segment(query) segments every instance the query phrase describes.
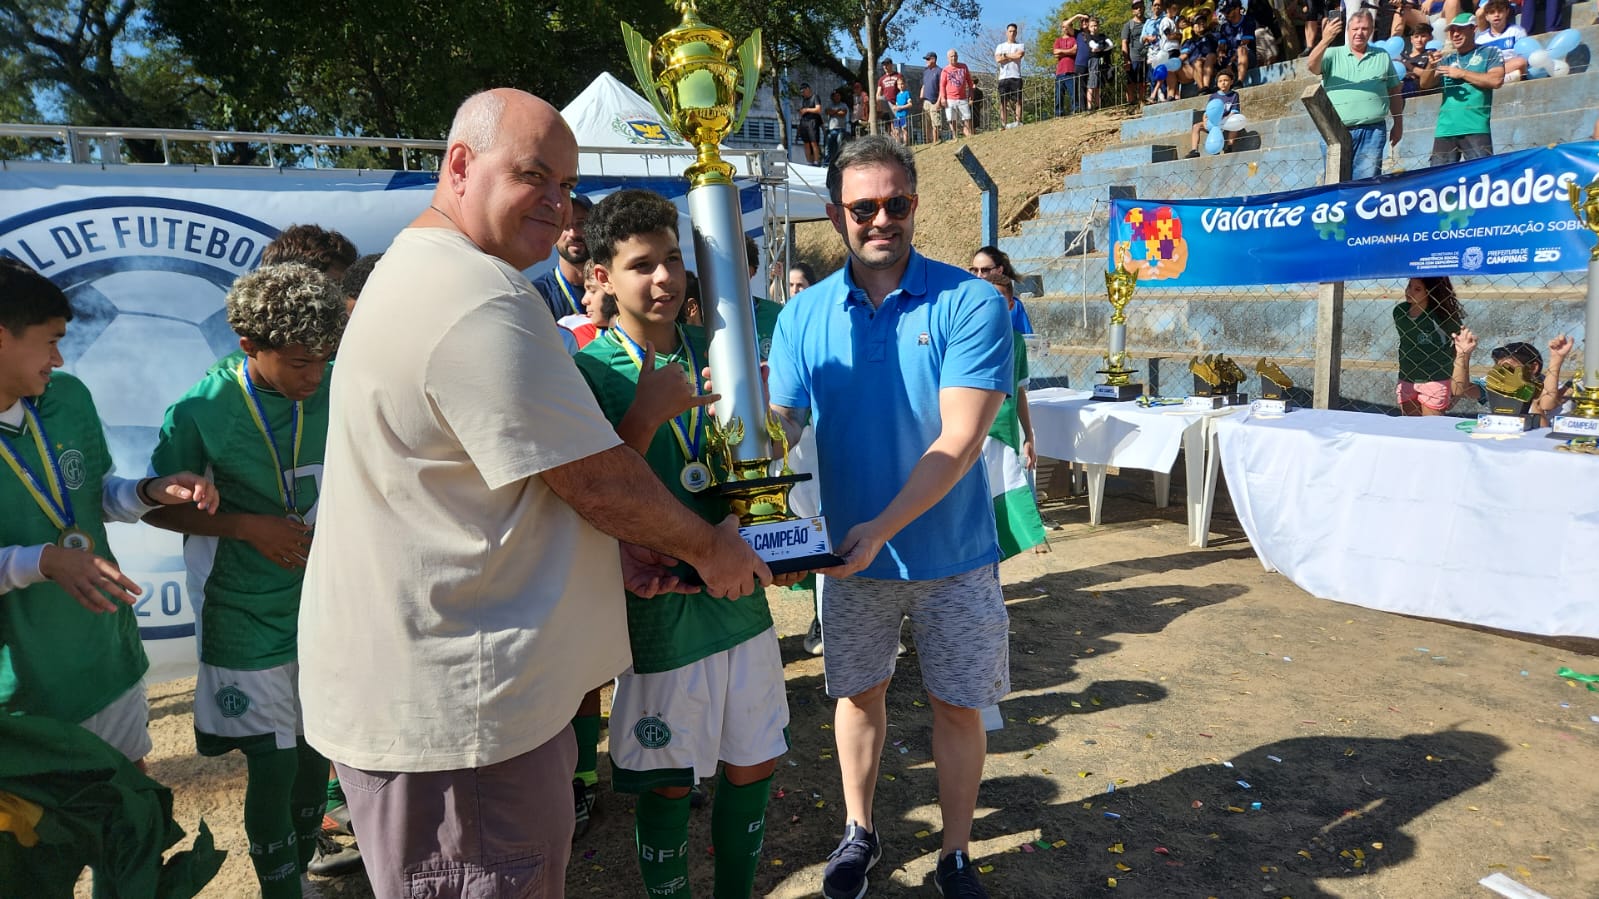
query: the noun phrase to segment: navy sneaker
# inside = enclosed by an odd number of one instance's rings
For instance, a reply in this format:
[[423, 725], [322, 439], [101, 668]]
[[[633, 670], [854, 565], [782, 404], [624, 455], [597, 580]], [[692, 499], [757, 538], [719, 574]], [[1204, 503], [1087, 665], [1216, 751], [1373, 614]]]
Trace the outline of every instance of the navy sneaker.
[[845, 834], [838, 846], [829, 856], [829, 862], [824, 872], [823, 895], [826, 899], [862, 899], [868, 887], [867, 873], [880, 860], [882, 853], [880, 844], [875, 834], [867, 831], [852, 820], [847, 824]]
[[935, 885], [940, 895], [949, 899], [988, 899], [988, 894], [980, 884], [977, 870], [964, 850], [955, 850], [940, 859], [935, 874]]

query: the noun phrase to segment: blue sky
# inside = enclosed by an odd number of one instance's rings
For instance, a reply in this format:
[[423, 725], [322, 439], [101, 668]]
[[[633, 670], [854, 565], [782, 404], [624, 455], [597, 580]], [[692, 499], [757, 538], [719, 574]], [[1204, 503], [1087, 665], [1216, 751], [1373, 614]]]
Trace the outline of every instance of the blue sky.
[[[1018, 0], [983, 0], [981, 17], [978, 26], [978, 33], [999, 32], [1007, 22], [1017, 22], [1021, 27], [1022, 41], [1030, 47], [1036, 36], [1032, 34], [1037, 20], [1041, 19], [1044, 13], [1053, 9], [1054, 5]], [[970, 45], [975, 39], [969, 34], [954, 34], [946, 22], [934, 15], [921, 20], [911, 31], [911, 52], [900, 51], [897, 55], [906, 56], [918, 65], [923, 54], [930, 50], [938, 52], [942, 64], [944, 52], [952, 46], [960, 48]]]

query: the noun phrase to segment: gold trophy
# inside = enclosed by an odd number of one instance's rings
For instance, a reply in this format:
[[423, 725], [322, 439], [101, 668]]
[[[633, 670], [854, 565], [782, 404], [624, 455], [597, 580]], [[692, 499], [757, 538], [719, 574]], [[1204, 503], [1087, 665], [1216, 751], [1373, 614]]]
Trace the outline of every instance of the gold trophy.
[[1190, 409], [1212, 409], [1247, 403], [1247, 396], [1238, 389], [1244, 378], [1244, 373], [1234, 361], [1223, 354], [1208, 354], [1203, 357], [1192, 357], [1189, 367], [1194, 377], [1193, 390], [1184, 402], [1184, 407]]
[[1117, 267], [1105, 275], [1108, 298], [1113, 309], [1109, 333], [1109, 351], [1104, 357], [1105, 368], [1096, 372], [1104, 376], [1103, 382], [1094, 386], [1093, 400], [1130, 401], [1143, 394], [1143, 385], [1132, 383], [1130, 378], [1136, 371], [1126, 367], [1126, 323], [1125, 308], [1132, 298], [1136, 287], [1137, 275], [1118, 263]]
[[[1587, 274], [1584, 348], [1583, 363], [1577, 378], [1581, 386], [1574, 385], [1575, 408], [1572, 415], [1554, 416], [1550, 436], [1569, 441], [1561, 448], [1579, 452], [1599, 453], [1599, 243], [1591, 251]], [[1569, 185], [1569, 198], [1572, 210], [1580, 222], [1599, 238], [1599, 178], [1584, 189], [1573, 183]]]
[[1252, 413], [1259, 415], [1281, 415], [1292, 410], [1287, 397], [1287, 391], [1294, 386], [1294, 382], [1275, 361], [1263, 358], [1257, 361], [1255, 369], [1260, 376], [1260, 398], [1251, 404]]
[[[709, 342], [708, 360], [720, 400], [707, 420], [706, 455], [713, 463], [711, 490], [725, 497], [742, 524], [741, 534], [776, 574], [838, 565], [822, 518], [797, 518], [788, 510], [788, 494], [794, 484], [812, 477], [794, 473], [787, 465], [786, 440], [766, 401], [747, 274], [742, 217], [733, 167], [719, 156], [720, 141], [739, 127], [755, 99], [762, 64], [761, 37], [758, 28], [736, 49], [731, 35], [700, 20], [694, 0], [678, 0], [682, 21], [652, 44], [626, 23], [621, 25], [624, 42], [641, 88], [663, 121], [696, 149], [698, 158], [683, 173], [692, 182], [687, 197]], [[770, 474], [776, 459], [783, 460], [779, 475]]]

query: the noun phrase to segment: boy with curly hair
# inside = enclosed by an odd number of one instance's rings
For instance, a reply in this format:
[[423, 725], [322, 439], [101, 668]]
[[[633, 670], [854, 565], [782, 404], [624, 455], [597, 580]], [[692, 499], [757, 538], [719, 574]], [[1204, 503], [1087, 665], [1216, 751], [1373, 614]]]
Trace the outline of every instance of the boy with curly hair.
[[328, 419], [328, 390], [319, 389], [346, 322], [342, 287], [306, 264], [267, 265], [236, 280], [225, 300], [229, 324], [239, 335], [244, 358], [235, 366], [215, 367], [168, 410], [151, 463], [157, 473], [186, 468], [211, 472], [224, 497], [219, 514], [206, 520], [185, 510], [165, 510], [151, 522], [187, 534], [185, 554], [192, 579], [203, 583], [197, 623], [200, 658], [194, 717], [197, 746], [202, 755], [218, 756], [237, 749], [246, 756], [248, 776], [244, 815], [251, 856], [264, 899], [301, 899], [301, 878], [312, 855], [321, 824], [329, 763], [304, 741], [298, 690], [297, 622], [303, 573], [315, 519]]
[[[637, 793], [636, 842], [641, 873], [649, 897], [688, 896], [689, 789], [723, 765], [713, 804], [711, 825], [717, 897], [751, 896], [763, 841], [765, 812], [776, 758], [786, 751], [788, 717], [781, 657], [764, 591], [760, 587], [731, 603], [684, 591], [641, 598], [628, 593], [626, 610], [634, 665], [618, 677], [612, 712], [610, 752], [615, 790]], [[678, 324], [686, 282], [674, 204], [655, 193], [634, 189], [610, 194], [592, 209], [585, 228], [597, 282], [616, 302], [618, 314], [611, 327], [574, 358], [616, 434], [639, 453], [678, 499], [713, 523], [729, 515], [727, 500], [712, 493], [704, 439], [708, 404], [715, 399], [700, 378], [707, 354], [702, 329]]]

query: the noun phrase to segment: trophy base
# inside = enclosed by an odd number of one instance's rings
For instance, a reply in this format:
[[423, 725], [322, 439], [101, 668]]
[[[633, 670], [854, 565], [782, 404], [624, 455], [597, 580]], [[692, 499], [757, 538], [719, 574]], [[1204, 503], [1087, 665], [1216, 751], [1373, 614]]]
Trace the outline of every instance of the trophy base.
[[775, 575], [831, 567], [842, 564], [843, 559], [833, 554], [825, 522], [821, 517], [768, 522], [740, 527], [740, 534]]
[[1186, 410], [1193, 410], [1202, 411], [1218, 409], [1228, 404], [1224, 395], [1192, 395], [1184, 398], [1182, 408]]
[[1247, 406], [1250, 402], [1248, 393], [1233, 392], [1220, 395], [1224, 401], [1224, 406]]
[[1574, 415], [1562, 415], [1553, 417], [1549, 437], [1559, 439], [1586, 438], [1599, 438], [1599, 418], [1591, 418]]
[[1493, 434], [1518, 434], [1538, 428], [1538, 415], [1510, 415], [1490, 413], [1483, 413], [1478, 416], [1474, 433]]
[[1093, 390], [1092, 400], [1099, 401], [1130, 401], [1144, 394], [1143, 385], [1139, 384], [1112, 385], [1107, 384], [1095, 384]]
[[1293, 411], [1293, 407], [1284, 398], [1261, 398], [1250, 404], [1251, 414], [1259, 416], [1281, 416]]

